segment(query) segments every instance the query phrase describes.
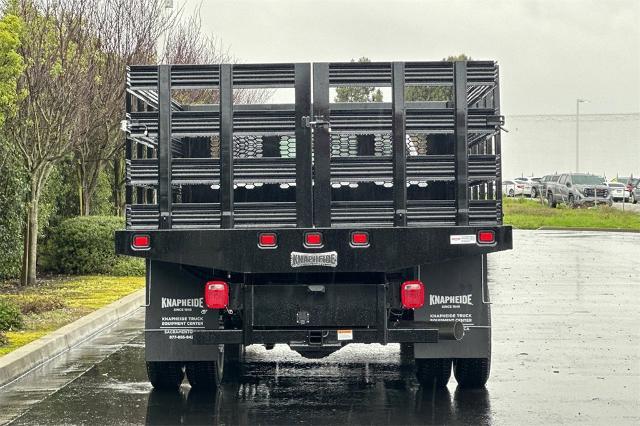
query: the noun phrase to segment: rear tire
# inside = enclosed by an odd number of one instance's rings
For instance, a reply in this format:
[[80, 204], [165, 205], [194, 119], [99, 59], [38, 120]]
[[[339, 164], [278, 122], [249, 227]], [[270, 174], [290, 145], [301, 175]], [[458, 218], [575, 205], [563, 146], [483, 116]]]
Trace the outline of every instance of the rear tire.
[[532, 198], [536, 198], [538, 197], [538, 193], [536, 188], [532, 188], [530, 196]]
[[222, 381], [224, 373], [224, 346], [219, 344], [218, 361], [195, 361], [186, 363], [186, 376], [192, 388], [200, 390], [212, 390], [217, 388]]
[[224, 367], [224, 381], [236, 381], [241, 375], [241, 367], [244, 360], [244, 345], [240, 344], [225, 344]]
[[200, 390], [212, 390], [217, 388], [221, 381], [222, 377], [222, 368], [219, 368], [217, 361], [197, 361], [195, 362], [190, 362], [186, 363], [186, 374], [192, 388]]
[[182, 363], [176, 362], [162, 362], [152, 361], [150, 362], [146, 362], [147, 375], [150, 382], [155, 389], [162, 390], [177, 390], [180, 386], [184, 378], [184, 372]]
[[515, 193], [513, 189], [510, 189], [508, 193], [509, 198], [510, 197], [514, 197], [515, 195]]
[[487, 358], [470, 358], [456, 359], [454, 362], [454, 375], [459, 385], [464, 388], [479, 388], [484, 387], [490, 375], [491, 357]]
[[404, 366], [408, 366], [414, 363], [414, 343], [400, 343], [400, 364]]
[[432, 388], [441, 388], [446, 386], [450, 378], [452, 369], [452, 360], [447, 358], [436, 358], [432, 359], [415, 359], [416, 369], [416, 377], [421, 386]]

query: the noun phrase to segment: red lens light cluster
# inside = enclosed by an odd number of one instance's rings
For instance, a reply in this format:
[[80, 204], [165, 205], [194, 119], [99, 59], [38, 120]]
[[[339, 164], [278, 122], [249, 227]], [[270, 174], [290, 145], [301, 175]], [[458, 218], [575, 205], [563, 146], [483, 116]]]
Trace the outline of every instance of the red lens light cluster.
[[356, 231], [356, 232], [351, 233], [351, 245], [354, 246], [368, 246], [369, 244], [369, 236], [367, 232]]
[[229, 298], [229, 288], [227, 283], [223, 281], [208, 281], [205, 286], [205, 302], [206, 306], [210, 309], [223, 309], [228, 306]]
[[310, 247], [321, 247], [323, 244], [322, 234], [318, 232], [309, 232], [305, 234], [305, 246]]
[[133, 236], [132, 243], [132, 248], [138, 250], [150, 249], [150, 236], [146, 234], [138, 234]]
[[258, 245], [262, 248], [273, 248], [277, 247], [277, 235], [274, 233], [261, 233], [260, 235], [259, 233], [259, 238]]
[[[274, 248], [278, 247], [278, 237], [276, 233], [270, 232], [263, 232], [258, 234], [258, 246], [261, 248]], [[321, 232], [306, 232], [304, 235], [304, 246], [308, 248], [320, 248], [324, 246], [324, 240]], [[370, 240], [368, 232], [362, 231], [355, 231], [350, 234], [350, 244], [354, 247], [368, 247], [370, 244]]]
[[491, 244], [495, 243], [495, 232], [491, 230], [487, 230], [485, 231], [479, 231], [477, 235], [477, 240], [479, 244]]
[[425, 293], [425, 289], [424, 285], [421, 281], [417, 280], [413, 280], [409, 281], [405, 281], [401, 286], [401, 302], [404, 308], [411, 309], [415, 309], [420, 308], [424, 305]]

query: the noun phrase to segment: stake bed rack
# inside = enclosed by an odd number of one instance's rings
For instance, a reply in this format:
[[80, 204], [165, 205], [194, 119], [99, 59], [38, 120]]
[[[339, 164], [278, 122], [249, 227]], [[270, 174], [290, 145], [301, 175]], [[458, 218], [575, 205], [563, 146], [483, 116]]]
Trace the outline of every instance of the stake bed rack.
[[[500, 131], [503, 121], [499, 111], [498, 65], [490, 61], [435, 62], [250, 64], [130, 66], [127, 70], [126, 125], [127, 227], [132, 230], [186, 228], [312, 227], [502, 225]], [[333, 87], [390, 87], [392, 102], [329, 102]], [[241, 90], [294, 88], [296, 102], [289, 104], [240, 104], [233, 101]], [[210, 103], [188, 104], [180, 101], [187, 92], [210, 98]], [[427, 93], [424, 100], [406, 101], [412, 90]]]

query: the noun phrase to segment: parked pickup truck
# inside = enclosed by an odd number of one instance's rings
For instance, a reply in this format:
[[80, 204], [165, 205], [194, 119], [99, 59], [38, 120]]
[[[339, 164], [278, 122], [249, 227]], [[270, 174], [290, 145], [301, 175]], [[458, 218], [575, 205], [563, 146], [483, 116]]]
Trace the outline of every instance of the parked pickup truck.
[[546, 182], [545, 188], [547, 201], [550, 207], [555, 207], [559, 203], [564, 203], [572, 207], [593, 206], [600, 204], [612, 206], [612, 201], [610, 189], [606, 184], [603, 178], [595, 175], [576, 173], [566, 173], [559, 175], [557, 182]]
[[544, 198], [546, 195], [548, 186], [553, 185], [558, 181], [559, 175], [546, 175], [540, 178], [534, 178], [534, 182], [532, 184], [532, 198], [537, 198], [539, 197]]
[[[491, 357], [491, 327], [487, 257], [491, 253], [512, 248], [512, 230], [502, 222], [501, 159], [498, 65], [490, 61], [423, 62], [239, 64], [128, 66], [126, 80], [126, 229], [116, 233], [116, 252], [146, 259], [146, 363], [149, 380], [155, 388], [177, 389], [185, 375], [193, 388], [216, 388], [229, 368], [238, 368], [247, 345], [287, 344], [304, 357], [321, 358], [351, 343], [396, 343], [415, 360], [417, 380], [426, 387], [445, 387], [453, 370], [459, 386], [483, 386], [489, 377]], [[373, 103], [330, 103], [331, 88], [343, 86], [390, 87], [391, 100]], [[293, 88], [296, 101], [286, 104], [235, 104], [233, 95], [236, 90]], [[404, 96], [408, 85], [430, 89], [450, 88], [450, 96], [438, 101], [406, 102]], [[178, 101], [211, 96], [211, 102], [189, 105]]]

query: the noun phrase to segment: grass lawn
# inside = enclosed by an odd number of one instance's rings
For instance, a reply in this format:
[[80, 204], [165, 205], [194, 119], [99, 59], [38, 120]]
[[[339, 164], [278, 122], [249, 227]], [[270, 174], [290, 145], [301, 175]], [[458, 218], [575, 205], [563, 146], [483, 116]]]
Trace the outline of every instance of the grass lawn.
[[9, 341], [8, 345], [0, 346], [0, 356], [4, 355], [53, 331], [85, 315], [109, 304], [143, 287], [145, 282], [143, 277], [79, 276], [81, 277], [61, 277], [39, 280], [35, 286], [21, 288], [14, 282], [0, 282], [0, 298], [10, 300], [19, 306], [24, 315], [24, 326], [22, 330], [4, 332]]
[[562, 205], [557, 208], [550, 208], [545, 204], [541, 204], [539, 200], [523, 199], [511, 199], [503, 198], [504, 223], [520, 229], [536, 229], [542, 227], [585, 228], [600, 228], [634, 230], [640, 230], [640, 214], [633, 212], [625, 212], [613, 208], [600, 206], [596, 208], [580, 208], [572, 209]]

